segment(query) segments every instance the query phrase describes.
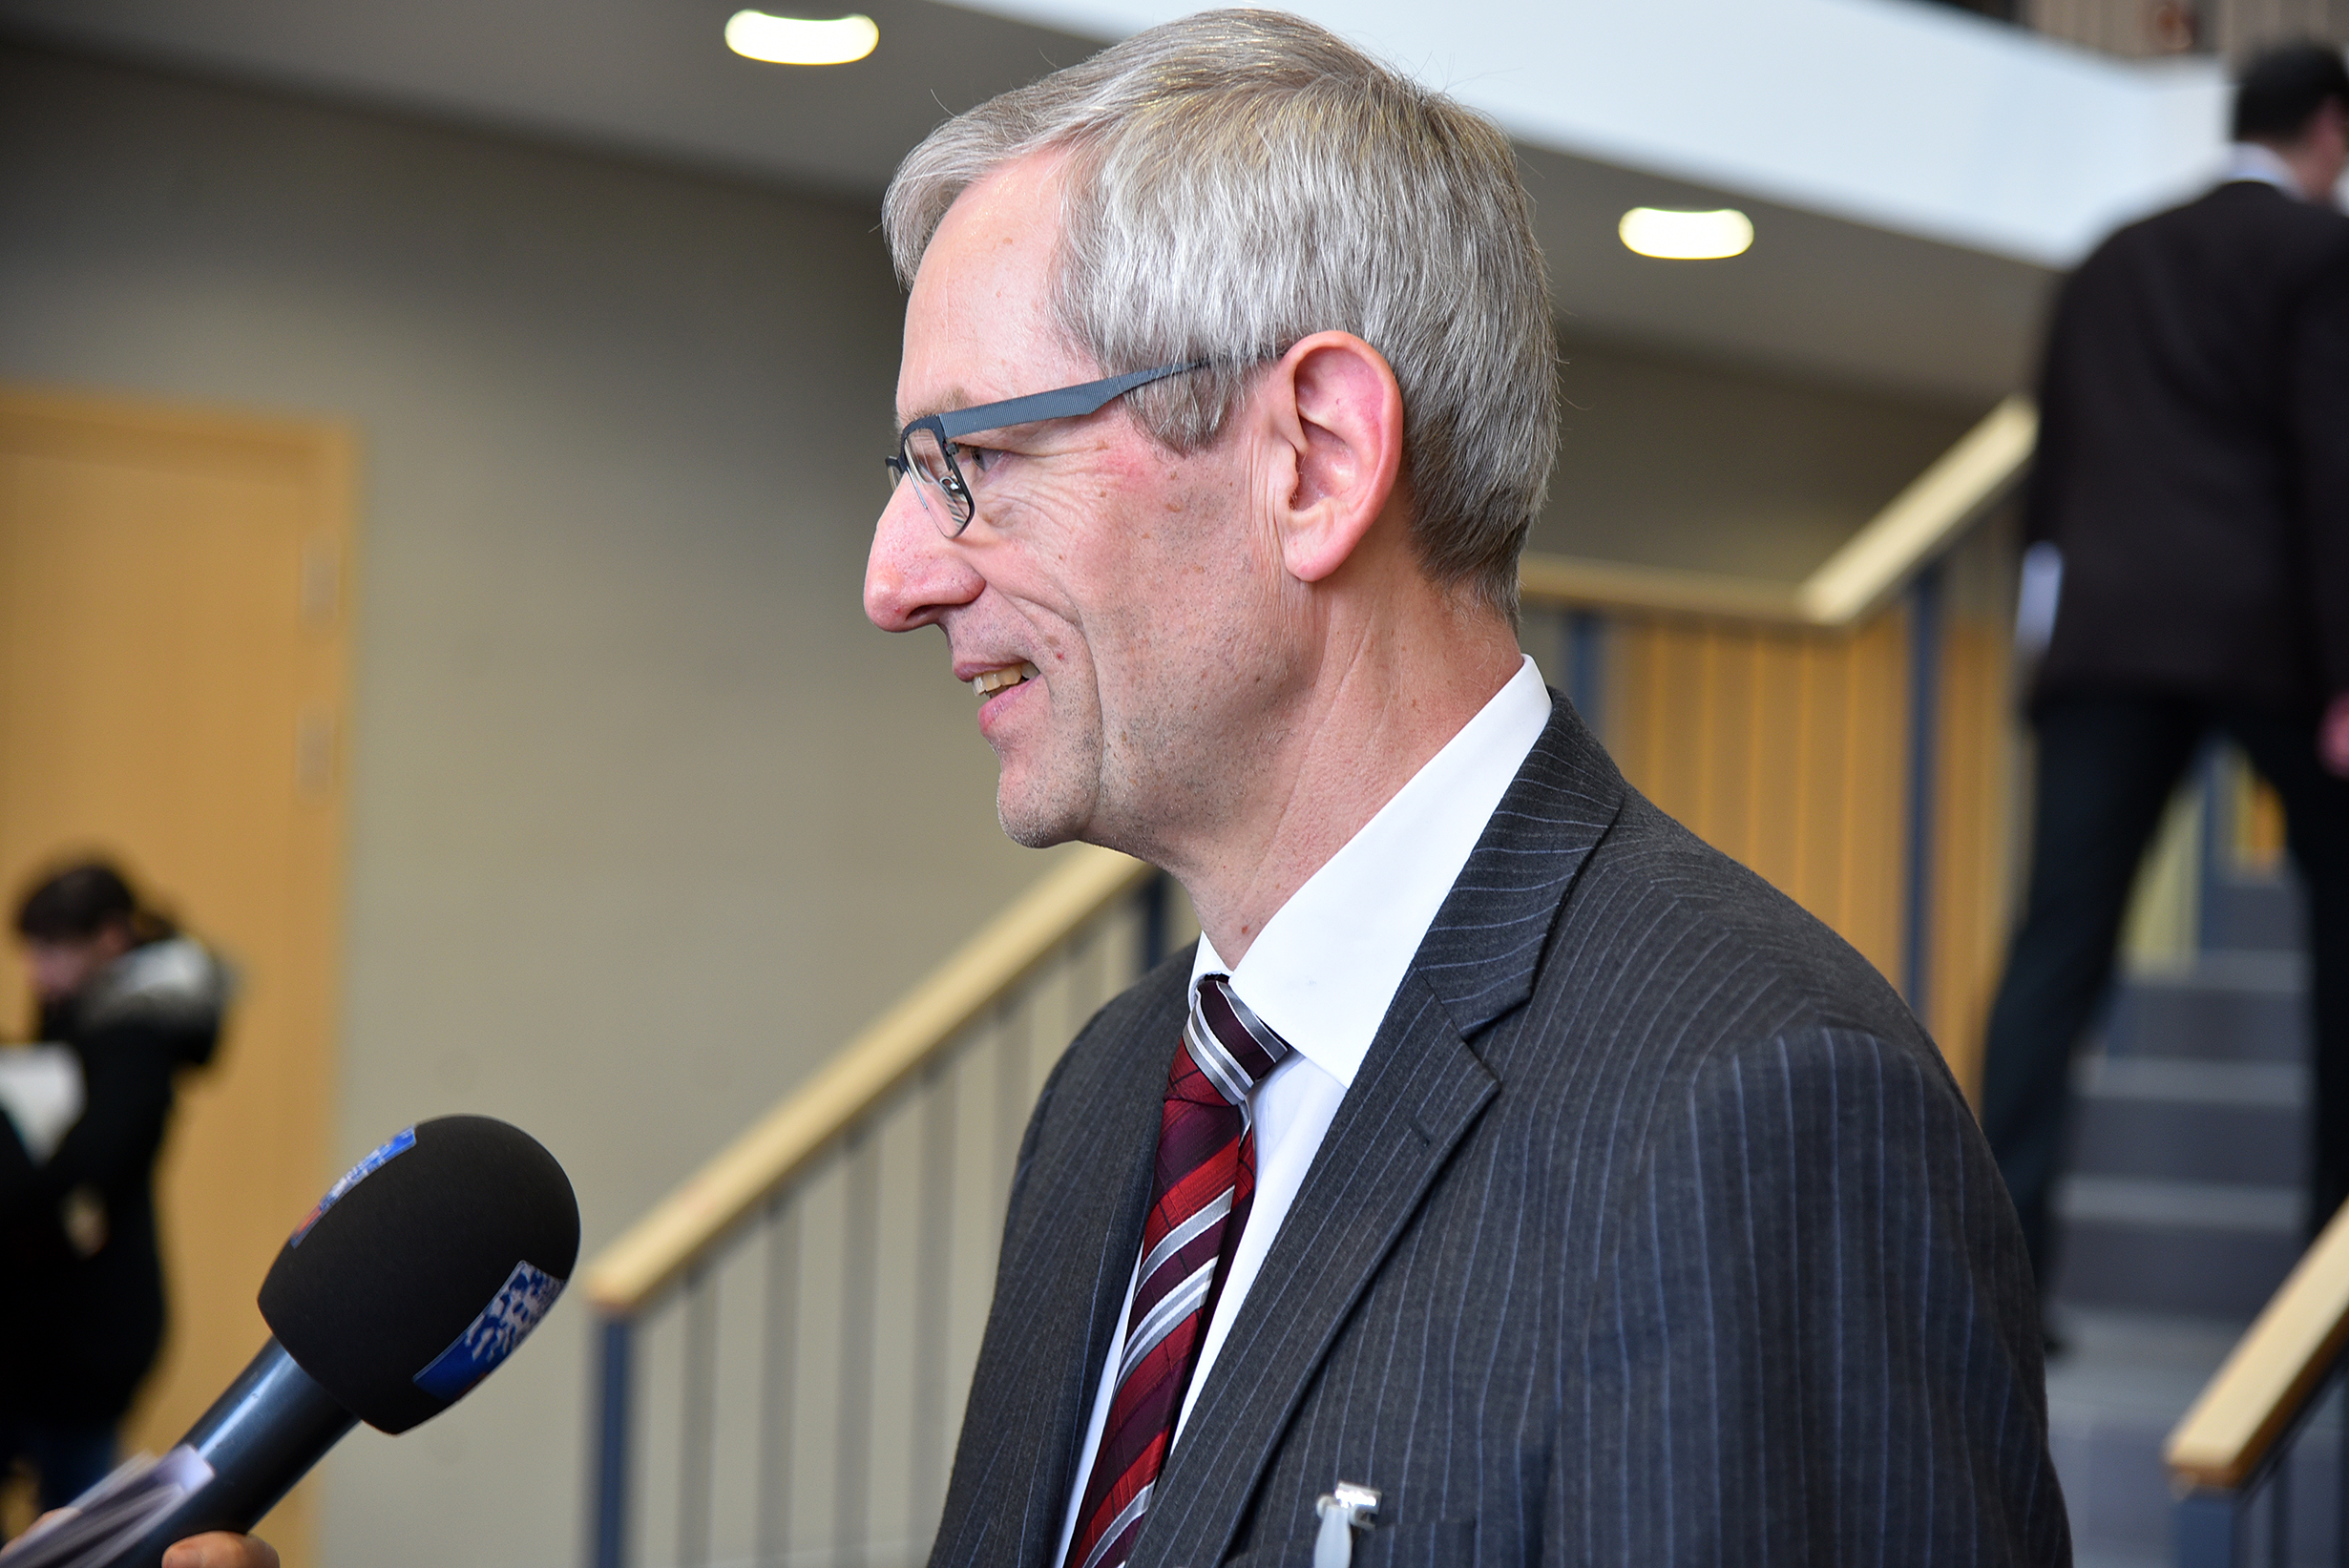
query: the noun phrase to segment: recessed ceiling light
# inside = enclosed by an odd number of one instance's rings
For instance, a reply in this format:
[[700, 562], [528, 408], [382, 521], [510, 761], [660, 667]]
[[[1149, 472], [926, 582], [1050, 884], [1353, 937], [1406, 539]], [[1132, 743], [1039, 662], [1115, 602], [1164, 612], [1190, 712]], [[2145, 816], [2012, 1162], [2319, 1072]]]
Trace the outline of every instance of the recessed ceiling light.
[[1619, 234], [1625, 245], [1636, 253], [1652, 258], [1683, 260], [1721, 259], [1736, 256], [1750, 247], [1753, 238], [1753, 224], [1744, 213], [1731, 209], [1709, 211], [1678, 211], [1641, 207], [1626, 211], [1619, 223]]
[[757, 60], [782, 64], [821, 65], [853, 62], [870, 53], [877, 44], [878, 29], [871, 19], [859, 13], [829, 19], [809, 19], [775, 15], [753, 10], [737, 11], [724, 26], [724, 40], [733, 52]]

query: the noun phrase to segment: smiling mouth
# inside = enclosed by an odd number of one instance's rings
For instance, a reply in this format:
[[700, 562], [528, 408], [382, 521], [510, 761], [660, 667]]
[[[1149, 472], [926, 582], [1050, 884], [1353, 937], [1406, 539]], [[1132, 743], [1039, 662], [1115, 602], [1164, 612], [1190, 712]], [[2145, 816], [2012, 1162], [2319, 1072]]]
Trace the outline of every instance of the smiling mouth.
[[1040, 673], [1033, 663], [1023, 662], [1017, 666], [985, 672], [974, 677], [971, 682], [974, 692], [984, 699], [998, 691], [1017, 685], [1036, 677]]

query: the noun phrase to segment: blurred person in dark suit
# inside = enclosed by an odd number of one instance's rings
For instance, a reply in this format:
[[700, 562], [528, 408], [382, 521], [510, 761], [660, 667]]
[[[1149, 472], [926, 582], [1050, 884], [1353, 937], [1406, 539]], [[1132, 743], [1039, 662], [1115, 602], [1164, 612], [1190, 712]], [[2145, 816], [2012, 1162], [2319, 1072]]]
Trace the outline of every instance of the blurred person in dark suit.
[[44, 1509], [67, 1502], [112, 1468], [115, 1428], [157, 1356], [164, 1328], [164, 1296], [151, 1180], [181, 1068], [210, 1061], [229, 990], [225, 969], [205, 948], [141, 905], [119, 871], [91, 861], [47, 876], [25, 896], [14, 919], [31, 974], [37, 1011], [34, 1051], [12, 1051], [12, 1081], [0, 1098], [0, 1467], [26, 1462], [36, 1472]]
[[2026, 906], [1989, 1025], [1982, 1096], [1983, 1126], [2022, 1216], [2044, 1299], [2049, 1277], [2049, 1193], [2062, 1160], [2069, 1099], [2068, 1060], [2109, 980], [2131, 880], [2171, 793], [2207, 733], [2232, 734], [2285, 801], [2291, 850], [2309, 885], [2318, 1045], [2310, 1227], [2320, 1225], [2349, 1194], [2349, 220], [2331, 203], [2349, 157], [2349, 72], [2339, 50], [2299, 43], [2259, 56], [2237, 86], [2228, 177], [2199, 199], [2120, 230], [2071, 276], [2058, 296], [2041, 385], [2041, 441], [2025, 501], [2025, 532], [2054, 601], [2030, 708], [2039, 745], [2033, 845]]

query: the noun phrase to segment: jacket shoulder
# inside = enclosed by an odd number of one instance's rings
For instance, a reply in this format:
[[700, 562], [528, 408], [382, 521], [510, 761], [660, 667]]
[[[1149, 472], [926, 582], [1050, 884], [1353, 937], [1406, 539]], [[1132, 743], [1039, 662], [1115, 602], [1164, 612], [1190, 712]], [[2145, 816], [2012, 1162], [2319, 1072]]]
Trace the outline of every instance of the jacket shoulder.
[[2124, 225], [2098, 245], [2080, 268], [2077, 277], [2134, 266], [2150, 258], [2193, 253], [2216, 263], [2233, 259], [2263, 272], [2279, 255], [2318, 265], [2349, 256], [2349, 216], [2318, 203], [2296, 200], [2261, 181], [2233, 181], [2221, 184], [2193, 200]]
[[1617, 823], [1593, 855], [1566, 902], [1539, 989], [1578, 988], [1603, 976], [1606, 982], [1590, 1020], [1702, 1046], [1705, 1054], [1741, 1050], [1795, 1031], [1856, 1031], [1939, 1057], [1918, 1020], [1881, 972], [1837, 933], [1764, 879], [1702, 840], [1634, 791]]

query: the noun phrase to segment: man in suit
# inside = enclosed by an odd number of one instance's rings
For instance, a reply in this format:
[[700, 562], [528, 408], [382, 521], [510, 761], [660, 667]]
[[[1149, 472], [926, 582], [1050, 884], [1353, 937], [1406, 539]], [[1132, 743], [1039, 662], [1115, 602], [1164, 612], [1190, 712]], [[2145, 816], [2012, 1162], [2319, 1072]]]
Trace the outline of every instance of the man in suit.
[[908, 300], [893, 498], [878, 523], [865, 588], [869, 614], [888, 630], [941, 627], [1000, 764], [999, 815], [1021, 843], [1106, 843], [1165, 867], [1187, 889], [1206, 934], [1093, 1019], [1052, 1074], [1021, 1148], [994, 1302], [933, 1562], [1038, 1568], [1304, 1561], [1326, 1532], [1362, 1561], [2055, 1562], [2067, 1557], [2020, 1235], [1966, 1107], [1921, 1030], [1877, 975], [1835, 935], [1640, 800], [1516, 646], [1516, 558], [1547, 480], [1555, 378], [1551, 312], [1509, 146], [1496, 129], [1303, 22], [1267, 12], [1219, 12], [1169, 23], [942, 126], [900, 169], [884, 212]]
[[2026, 499], [2026, 533], [2061, 564], [2052, 631], [2036, 678], [2037, 793], [2026, 908], [1992, 1014], [1985, 1058], [1983, 1125], [2019, 1209], [2043, 1289], [2050, 1273], [2049, 1192], [2060, 1162], [2069, 1098], [2069, 1057], [2108, 983], [2130, 884], [2169, 797], [2208, 732], [2229, 732], [2283, 795], [2291, 847], [2310, 892], [2317, 1087], [2309, 1226], [2319, 1227], [2349, 1193], [2349, 219], [2329, 205], [2349, 157], [2349, 72], [2339, 50], [2311, 44], [2282, 48], [2256, 60], [2238, 86], [2230, 177], [2197, 200], [2120, 230], [2070, 276], [2056, 303], [2041, 389], [2042, 435]]
[[1000, 764], [999, 817], [1021, 843], [1101, 842], [1151, 859], [1185, 885], [1206, 934], [1092, 1019], [1051, 1074], [1019, 1153], [993, 1304], [933, 1562], [1025, 1568], [1301, 1563], [1328, 1549], [1359, 1563], [2059, 1563], [2068, 1558], [2021, 1237], [1971, 1116], [1927, 1037], [1876, 972], [1823, 927], [1641, 801], [1515, 643], [1516, 564], [1554, 448], [1553, 319], [1510, 146], [1498, 130], [1294, 17], [1226, 10], [1169, 23], [947, 123], [907, 158], [884, 208], [908, 299], [892, 495], [875, 530], [864, 594], [880, 626], [941, 629]]

